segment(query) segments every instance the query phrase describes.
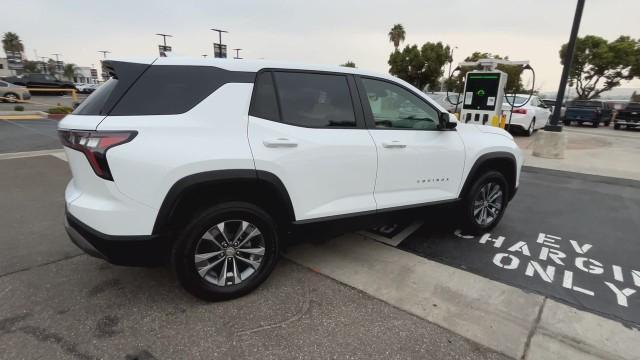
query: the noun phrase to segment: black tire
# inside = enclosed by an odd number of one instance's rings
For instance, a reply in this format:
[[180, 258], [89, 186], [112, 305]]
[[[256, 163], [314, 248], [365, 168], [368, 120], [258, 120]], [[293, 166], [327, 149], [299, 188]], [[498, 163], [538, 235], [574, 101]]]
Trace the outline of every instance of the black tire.
[[605, 127], [609, 127], [610, 125], [610, 121], [606, 121], [604, 124]]
[[599, 121], [595, 121], [593, 122], [592, 123], [592, 127], [594, 128], [598, 128], [599, 126]]
[[[227, 202], [216, 205], [201, 212], [192, 219], [185, 227], [173, 247], [172, 254], [172, 265], [182, 286], [193, 295], [207, 301], [218, 301], [232, 299], [245, 295], [259, 286], [269, 275], [276, 265], [279, 255], [279, 241], [274, 220], [264, 211], [255, 205], [244, 202]], [[215, 226], [226, 221], [232, 222], [235, 220], [240, 220], [248, 222], [258, 228], [260, 235], [264, 248], [264, 254], [257, 269], [245, 279], [238, 283], [228, 284], [225, 276], [225, 285], [217, 285], [203, 277], [213, 272], [217, 272], [215, 266], [211, 268], [202, 277], [198, 272], [194, 258], [203, 235]], [[227, 258], [228, 253], [220, 251], [224, 254], [219, 255], [222, 259], [219, 265], [224, 266], [227, 261], [236, 263], [235, 259]], [[207, 265], [217, 261], [213, 258], [205, 260]], [[247, 264], [238, 260], [238, 264]], [[218, 272], [222, 274], [223, 268]], [[218, 238], [223, 235], [217, 234]]]
[[527, 130], [525, 130], [525, 136], [530, 137], [534, 133], [535, 129], [535, 123], [536, 121], [535, 116], [530, 123], [530, 124]]
[[[463, 198], [462, 207], [462, 227], [466, 234], [479, 235], [483, 234], [494, 228], [500, 221], [507, 207], [509, 196], [509, 189], [508, 184], [504, 175], [497, 171], [490, 170], [478, 177]], [[479, 222], [476, 217], [475, 211], [476, 201], [482, 197], [482, 189], [489, 184], [493, 184], [499, 186], [502, 192], [501, 199], [501, 207], [497, 213], [490, 222], [484, 224]]]
[[563, 122], [564, 126], [569, 126], [571, 125], [571, 121], [569, 120], [564, 120]]
[[619, 130], [621, 127], [621, 125], [619, 124], [614, 124], [614, 128], [615, 130]]

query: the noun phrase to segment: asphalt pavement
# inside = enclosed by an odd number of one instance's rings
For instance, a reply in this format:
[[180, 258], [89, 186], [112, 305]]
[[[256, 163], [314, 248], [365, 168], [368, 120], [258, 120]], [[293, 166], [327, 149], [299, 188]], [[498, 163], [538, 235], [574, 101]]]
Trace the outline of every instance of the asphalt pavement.
[[5, 153], [9, 153], [41, 150], [58, 149], [62, 148], [61, 144], [56, 132], [58, 122], [54, 120], [6, 120], [0, 119], [0, 154]]
[[70, 177], [65, 161], [52, 156], [44, 156], [0, 160], [0, 228], [0, 321], [0, 357], [8, 359], [175, 359], [250, 358], [273, 359], [328, 358], [379, 359], [503, 359], [507, 357], [430, 322], [415, 316], [301, 266], [282, 260], [270, 278], [256, 291], [240, 299], [219, 303], [205, 303], [194, 298], [180, 288], [169, 268], [139, 268], [117, 267], [83, 254], [71, 244], [63, 230], [63, 190]]

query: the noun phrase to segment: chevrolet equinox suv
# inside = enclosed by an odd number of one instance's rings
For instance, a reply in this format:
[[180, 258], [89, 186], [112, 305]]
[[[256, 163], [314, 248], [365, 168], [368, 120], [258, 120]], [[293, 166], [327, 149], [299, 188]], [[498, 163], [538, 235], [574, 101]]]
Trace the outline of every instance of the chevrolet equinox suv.
[[482, 233], [496, 226], [517, 189], [523, 157], [511, 136], [503, 129], [462, 123], [416, 88], [394, 77], [351, 68], [296, 65], [258, 61], [169, 58], [103, 62], [111, 77], [58, 125], [73, 177], [65, 191], [66, 229], [72, 241], [87, 253], [119, 265], [151, 265], [170, 261], [181, 283], [191, 294], [207, 300], [223, 300], [245, 295], [264, 281], [275, 267], [282, 241], [294, 229], [307, 224], [339, 220], [350, 222], [380, 214], [444, 203], [455, 203], [461, 225], [470, 233]]

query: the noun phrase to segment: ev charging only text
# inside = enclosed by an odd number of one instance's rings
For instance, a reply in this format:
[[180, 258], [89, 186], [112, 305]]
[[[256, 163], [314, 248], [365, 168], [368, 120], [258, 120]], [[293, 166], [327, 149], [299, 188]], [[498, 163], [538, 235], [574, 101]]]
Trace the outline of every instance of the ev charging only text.
[[[593, 245], [573, 240], [566, 241], [557, 236], [539, 233], [536, 240], [536, 249], [531, 249], [526, 241], [518, 241], [514, 243], [507, 243], [504, 236], [493, 237], [487, 233], [478, 240], [480, 244], [501, 250], [493, 256], [492, 263], [505, 271], [523, 271], [525, 276], [536, 278], [551, 284], [560, 284], [564, 288], [582, 295], [595, 297], [607, 296], [616, 301], [619, 306], [629, 307], [629, 299], [633, 296], [638, 296], [637, 291], [640, 287], [640, 270], [624, 269], [618, 265], [606, 265], [591, 257]], [[578, 278], [584, 277], [580, 274], [597, 277], [610, 291], [602, 290], [598, 293], [592, 288], [585, 284], [580, 284]], [[605, 279], [606, 272], [612, 275], [612, 279]]]

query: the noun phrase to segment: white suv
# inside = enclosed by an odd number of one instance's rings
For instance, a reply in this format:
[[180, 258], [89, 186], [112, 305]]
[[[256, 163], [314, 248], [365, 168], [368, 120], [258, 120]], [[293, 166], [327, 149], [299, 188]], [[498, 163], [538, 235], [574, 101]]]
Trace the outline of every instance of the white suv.
[[72, 241], [89, 254], [121, 265], [151, 265], [170, 260], [183, 286], [194, 295], [209, 300], [229, 299], [247, 293], [264, 281], [276, 264], [281, 242], [291, 231], [308, 224], [348, 219], [347, 223], [408, 209], [454, 202], [459, 205], [459, 218], [468, 232], [485, 232], [497, 224], [518, 187], [522, 157], [512, 137], [503, 129], [458, 123], [452, 115], [414, 87], [394, 77], [349, 68], [296, 65], [260, 61], [185, 59], [172, 57], [139, 61], [104, 61], [111, 78], [58, 125], [73, 176], [66, 190], [66, 227]]

